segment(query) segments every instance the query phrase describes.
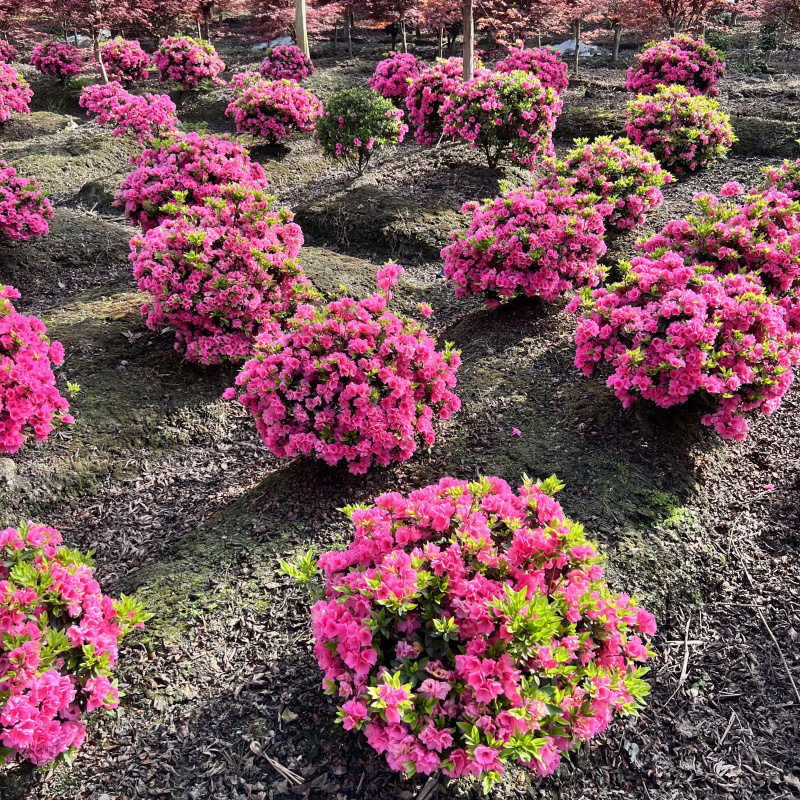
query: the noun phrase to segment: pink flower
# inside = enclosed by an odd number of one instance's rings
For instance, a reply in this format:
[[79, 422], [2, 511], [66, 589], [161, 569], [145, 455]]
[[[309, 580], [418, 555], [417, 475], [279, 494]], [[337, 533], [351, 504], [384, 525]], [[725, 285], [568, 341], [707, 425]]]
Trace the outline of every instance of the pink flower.
[[521, 430], [517, 428], [512, 428], [512, 436], [521, 436], [522, 434]]

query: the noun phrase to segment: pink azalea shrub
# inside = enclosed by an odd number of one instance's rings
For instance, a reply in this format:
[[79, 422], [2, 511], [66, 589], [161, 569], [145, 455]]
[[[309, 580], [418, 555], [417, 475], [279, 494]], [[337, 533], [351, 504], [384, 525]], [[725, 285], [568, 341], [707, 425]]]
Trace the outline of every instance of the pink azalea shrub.
[[521, 41], [511, 47], [507, 56], [496, 64], [494, 68], [495, 72], [510, 73], [518, 70], [534, 74], [545, 88], [551, 87], [560, 95], [568, 86], [568, 68], [558, 52], [549, 48], [526, 49]]
[[184, 36], [182, 37], [171, 37], [161, 40], [160, 45], [153, 56], [153, 60], [159, 72], [159, 82], [172, 81], [185, 91], [201, 88], [209, 84], [222, 84], [223, 82], [218, 76], [226, 67], [211, 44], [202, 40]]
[[58, 392], [52, 367], [62, 364], [64, 357], [64, 347], [58, 342], [48, 342], [44, 323], [36, 317], [18, 313], [10, 301], [21, 296], [13, 287], [0, 285], [0, 453], [15, 453], [23, 446], [26, 432], [30, 429], [36, 441], [44, 441], [52, 431], [54, 419], [68, 425], [74, 421], [68, 413], [69, 404]]
[[101, 55], [109, 80], [124, 83], [130, 83], [137, 80], [147, 80], [149, 76], [150, 57], [142, 48], [139, 42], [135, 40], [126, 40], [120, 36], [102, 45]]
[[140, 290], [151, 295], [150, 303], [141, 307], [149, 328], [159, 331], [165, 324], [174, 329], [176, 337], [175, 349], [185, 353], [187, 360], [210, 364], [247, 358], [257, 334], [293, 313], [298, 303], [305, 302], [315, 294], [296, 260], [303, 240], [301, 231], [288, 210], [275, 208], [276, 199], [259, 189], [230, 185], [221, 188], [217, 196], [206, 197], [202, 205], [166, 205], [169, 219], [131, 240], [131, 257], [134, 275]]
[[[258, 431], [268, 449], [277, 456], [292, 457], [301, 454], [313, 456], [333, 466], [344, 459], [352, 473], [365, 473], [373, 463], [382, 466], [409, 459], [416, 450], [419, 437], [429, 446], [435, 444], [434, 417], [446, 419], [460, 409], [460, 401], [452, 391], [461, 356], [448, 344], [443, 352], [436, 351], [435, 342], [417, 322], [393, 315], [387, 308], [391, 289], [403, 269], [391, 263], [378, 272], [379, 293], [358, 301], [347, 297], [322, 306], [302, 305], [279, 333], [269, 332], [258, 338], [251, 358], [236, 379], [241, 403], [253, 414]], [[238, 391], [230, 388], [225, 396], [232, 399]]]
[[219, 187], [229, 183], [236, 183], [246, 187], [266, 188], [267, 182], [263, 169], [258, 163], [250, 161], [246, 150], [239, 144], [226, 138], [202, 135], [193, 132], [186, 134], [174, 134], [165, 140], [155, 140], [138, 157], [130, 159], [135, 168], [123, 181], [115, 199], [115, 205], [122, 210], [133, 224], [140, 224], [145, 232], [170, 216], [161, 210], [164, 205], [173, 201], [177, 192], [186, 193], [181, 196], [187, 205], [201, 205], [204, 198], [219, 192]]
[[294, 45], [279, 45], [268, 50], [260, 68], [261, 75], [268, 80], [274, 81], [287, 79], [299, 83], [314, 74], [314, 67], [308, 55], [298, 47]]
[[0, 40], [0, 63], [10, 64], [15, 60], [18, 54], [17, 49], [6, 40]]
[[30, 65], [45, 74], [51, 74], [57, 76], [62, 82], [81, 73], [83, 66], [83, 60], [78, 47], [54, 40], [37, 46], [33, 50]]
[[19, 175], [14, 167], [9, 166], [5, 161], [0, 161], [0, 234], [14, 241], [26, 241], [36, 236], [46, 235], [49, 231], [47, 220], [52, 219], [54, 214], [51, 204], [40, 188], [36, 180]]
[[794, 162], [786, 159], [781, 166], [776, 167], [770, 166], [762, 168], [763, 180], [759, 187], [763, 190], [773, 189], [785, 194], [792, 200], [800, 200], [800, 158]]
[[13, 113], [30, 114], [29, 105], [34, 93], [25, 79], [11, 67], [4, 63], [0, 63], [0, 124], [8, 120]]
[[586, 291], [572, 301], [568, 309], [579, 313], [575, 365], [589, 376], [600, 363], [608, 363], [613, 370], [607, 382], [627, 409], [639, 395], [665, 408], [686, 402], [696, 391], [704, 394], [717, 409], [702, 417], [702, 424], [712, 426], [725, 439], [743, 440], [750, 428], [743, 414], [756, 408], [769, 415], [780, 406], [781, 399], [793, 382], [792, 365], [800, 363], [800, 338], [788, 330], [783, 311], [770, 298], [756, 275], [737, 273], [720, 276], [676, 251], [668, 250], [634, 258], [629, 265], [622, 264], [627, 273], [623, 281], [606, 288]]
[[464, 205], [462, 211], [473, 216], [469, 228], [450, 233], [452, 243], [442, 250], [445, 276], [454, 282], [456, 295], [461, 297], [482, 292], [488, 294], [494, 304], [497, 297], [511, 297], [518, 293], [553, 301], [561, 294], [580, 286], [597, 286], [605, 273], [598, 260], [607, 250], [603, 239], [605, 218], [611, 213], [610, 204], [592, 195], [576, 195], [566, 188], [521, 188], [504, 191], [502, 196], [479, 204], [473, 201]]
[[115, 600], [103, 594], [93, 574], [91, 558], [78, 551], [62, 548], [62, 536], [53, 528], [29, 523], [0, 531], [0, 615], [3, 637], [0, 659], [0, 757], [5, 762], [18, 758], [36, 765], [48, 764], [61, 754], [80, 747], [87, 733], [81, 717], [97, 709], [114, 709], [120, 702], [116, 681], [110, 679], [119, 657], [119, 643], [129, 632], [142, 627], [150, 616], [130, 598]]
[[386, 59], [379, 62], [369, 82], [369, 87], [387, 99], [396, 100], [401, 105], [409, 91], [410, 83], [418, 77], [424, 65], [412, 54], [392, 52]]
[[560, 185], [569, 187], [577, 193], [595, 195], [610, 203], [611, 214], [605, 221], [606, 228], [622, 231], [644, 224], [646, 213], [662, 205], [664, 199], [660, 187], [675, 180], [671, 174], [663, 170], [653, 154], [623, 138], [614, 140], [609, 137], [596, 137], [590, 145], [587, 139], [575, 139], [575, 147], [563, 160], [559, 160], [548, 165], [546, 178], [542, 179], [540, 185], [554, 188]]
[[341, 699], [338, 718], [345, 729], [362, 729], [369, 744], [398, 772], [477, 777], [486, 793], [500, 780], [508, 764], [523, 764], [542, 776], [554, 773], [564, 754], [605, 730], [615, 715], [635, 714], [649, 692], [643, 665], [652, 654], [647, 639], [656, 632], [656, 620], [632, 597], [610, 591], [594, 544], [587, 539], [581, 525], [568, 520], [553, 496], [562, 486], [554, 476], [535, 485], [528, 477], [516, 493], [500, 478], [484, 477], [472, 484], [449, 477], [405, 496], [395, 491], [376, 498], [375, 504], [344, 508], [356, 529], [347, 551], [325, 553], [318, 562], [326, 577], [325, 596], [312, 608], [312, 628], [326, 692]]
[[551, 136], [563, 104], [553, 87], [545, 88], [534, 76], [518, 71], [511, 73], [494, 72], [476, 76], [472, 81], [458, 83], [441, 108], [444, 134], [465, 140], [475, 149], [480, 149], [486, 157], [489, 168], [494, 169], [503, 157], [533, 169], [540, 155], [553, 156]]
[[238, 96], [247, 89], [264, 80], [259, 73], [249, 71], [234, 74], [228, 84], [231, 91], [232, 97]]
[[626, 90], [643, 94], [653, 94], [660, 85], [680, 85], [692, 95], [705, 95], [715, 98], [719, 93], [717, 85], [724, 74], [725, 66], [717, 51], [700, 39], [695, 40], [690, 36], [681, 34], [665, 41], [647, 43], [645, 51], [635, 56], [639, 66], [628, 68]]
[[[445, 101], [461, 82], [463, 73], [463, 60], [459, 58], [451, 58], [447, 60], [439, 59], [433, 67], [422, 71], [411, 83], [405, 98], [409, 121], [414, 128], [415, 139], [424, 146], [433, 146], [443, 135], [443, 123], [441, 115], [441, 109]], [[478, 65], [477, 69], [484, 73]]]
[[725, 156], [736, 139], [727, 114], [719, 111], [717, 102], [704, 96], [693, 96], [682, 86], [674, 85], [668, 87], [660, 86], [653, 96], [640, 95], [628, 104], [626, 131], [628, 138], [634, 143], [651, 151], [665, 169], [679, 174], [706, 166], [709, 162]]
[[233, 118], [237, 131], [264, 137], [272, 144], [287, 138], [296, 132], [307, 133], [314, 130], [316, 120], [322, 112], [322, 104], [317, 97], [289, 79], [269, 82], [261, 81], [247, 88], [229, 103], [225, 115]]

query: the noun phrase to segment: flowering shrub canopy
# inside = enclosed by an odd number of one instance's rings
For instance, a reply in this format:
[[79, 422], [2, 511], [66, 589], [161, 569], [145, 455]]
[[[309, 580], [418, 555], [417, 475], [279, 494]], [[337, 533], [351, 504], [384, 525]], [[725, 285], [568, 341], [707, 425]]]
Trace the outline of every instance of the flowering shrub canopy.
[[201, 206], [170, 204], [164, 208], [170, 219], [131, 240], [131, 254], [134, 276], [141, 291], [150, 293], [150, 304], [142, 307], [149, 329], [158, 330], [166, 324], [176, 330], [176, 351], [185, 352], [187, 360], [210, 364], [246, 358], [257, 335], [267, 326], [293, 313], [297, 304], [313, 297], [313, 290], [296, 261], [303, 240], [301, 231], [287, 209], [275, 209], [276, 199], [260, 189], [229, 185], [221, 188], [216, 196], [206, 197]]
[[508, 763], [522, 763], [544, 776], [556, 771], [562, 754], [603, 731], [616, 713], [635, 714], [649, 691], [641, 664], [651, 655], [645, 637], [656, 633], [655, 619], [630, 596], [609, 591], [594, 545], [586, 539], [582, 526], [567, 519], [552, 495], [562, 487], [554, 477], [535, 485], [527, 477], [517, 493], [499, 478], [490, 477], [471, 483], [449, 478], [404, 496], [394, 492], [377, 497], [374, 506], [360, 505], [343, 509], [355, 526], [354, 539], [345, 552], [330, 552], [318, 559], [327, 579], [325, 596], [311, 610], [316, 654], [328, 692], [343, 699], [338, 718], [346, 729], [362, 728], [371, 747], [385, 755], [390, 768], [409, 774], [442, 771], [449, 776], [476, 775], [487, 792], [501, 777]]
[[6, 162], [0, 160], [0, 234], [15, 241], [26, 241], [36, 236], [46, 235], [49, 231], [47, 220], [53, 218], [53, 210], [49, 201], [40, 189], [35, 179], [29, 179], [19, 175], [14, 167], [8, 166]]
[[576, 195], [567, 188], [542, 188], [522, 187], [510, 190], [502, 183], [503, 196], [482, 203], [471, 202], [464, 205], [462, 211], [473, 215], [468, 229], [451, 232], [452, 243], [442, 250], [445, 276], [454, 281], [456, 294], [460, 297], [484, 291], [492, 298], [507, 297], [520, 293], [550, 301], [577, 286], [597, 286], [605, 271], [597, 261], [605, 252], [603, 219], [611, 213], [610, 204], [593, 195]]
[[80, 74], [83, 68], [83, 62], [80, 51], [75, 46], [54, 40], [37, 46], [33, 50], [30, 65], [43, 73], [55, 75], [63, 81], [70, 77]]
[[528, 73], [516, 71], [509, 73], [496, 72], [479, 75], [470, 81], [457, 84], [452, 93], [445, 101], [441, 109], [445, 134], [470, 142], [473, 148], [479, 148], [484, 152], [490, 169], [494, 169], [502, 158], [507, 157], [513, 162], [534, 168], [540, 152], [551, 157], [553, 153], [551, 137], [562, 106], [559, 96], [552, 87], [544, 88], [537, 78]]
[[36, 441], [44, 441], [51, 432], [54, 417], [67, 425], [74, 420], [68, 413], [69, 405], [56, 388], [52, 366], [62, 364], [65, 351], [59, 342], [50, 343], [46, 336], [46, 328], [39, 318], [18, 313], [10, 301], [21, 296], [13, 287], [0, 285], [0, 453], [15, 453], [22, 447], [27, 429], [32, 429]]
[[331, 96], [325, 105], [324, 113], [318, 118], [315, 130], [318, 143], [329, 157], [343, 162], [352, 171], [361, 175], [367, 167], [374, 152], [384, 147], [402, 142], [409, 127], [402, 122], [404, 113], [374, 91], [360, 88], [353, 88], [340, 91]]
[[659, 86], [654, 96], [640, 95], [628, 104], [626, 127], [627, 136], [633, 142], [651, 151], [665, 169], [678, 174], [688, 171], [694, 171], [716, 159], [724, 157], [736, 139], [727, 114], [719, 111], [717, 102], [704, 96], [693, 96], [680, 85]]
[[369, 82], [370, 88], [377, 92], [385, 98], [392, 100], [396, 98], [400, 105], [408, 93], [412, 81], [419, 77], [421, 71], [424, 66], [413, 54], [392, 52], [386, 59], [379, 62]]
[[145, 232], [168, 217], [161, 207], [174, 200], [174, 192], [185, 192], [184, 200], [187, 205], [201, 205], [204, 198], [219, 192], [219, 187], [228, 183], [236, 183], [243, 186], [265, 189], [268, 183], [260, 164], [250, 161], [245, 149], [237, 143], [223, 137], [205, 136], [193, 132], [186, 134], [176, 134], [164, 140], [154, 140], [148, 148], [131, 161], [136, 167], [123, 181], [114, 204], [121, 209], [133, 224], [140, 224]]
[[153, 60], [159, 72], [159, 81], [174, 81], [185, 91], [201, 88], [210, 84], [223, 84], [218, 76], [226, 67], [211, 44], [205, 41], [188, 37], [170, 37], [163, 40], [154, 55]]
[[229, 82], [229, 87], [233, 98], [242, 94], [244, 90], [249, 88], [263, 81], [262, 76], [258, 73], [249, 71], [234, 74]]
[[540, 185], [554, 188], [560, 185], [569, 187], [579, 194], [593, 194], [608, 202], [611, 207], [611, 216], [605, 220], [606, 227], [622, 231], [643, 224], [646, 213], [662, 205], [663, 197], [660, 187], [674, 180], [671, 174], [663, 170], [658, 162], [651, 153], [625, 139], [613, 140], [609, 137], [596, 137], [590, 145], [587, 139], [575, 140], [576, 148], [568, 153], [565, 159], [557, 161], [548, 166], [548, 176], [541, 181]]
[[237, 131], [265, 137], [268, 142], [275, 143], [287, 138], [296, 132], [306, 133], [314, 130], [315, 122], [322, 112], [322, 104], [314, 95], [290, 80], [280, 80], [271, 82], [261, 81], [244, 89], [243, 93], [229, 102], [225, 115], [234, 119]]
[[120, 36], [102, 45], [101, 51], [102, 58], [109, 80], [124, 83], [128, 83], [138, 80], [146, 80], [149, 76], [150, 57], [141, 47], [139, 42], [135, 40], [126, 40]]
[[691, 36], [677, 35], [666, 41], [648, 43], [644, 52], [635, 56], [639, 66], [628, 68], [626, 90], [643, 94], [653, 94], [659, 85], [679, 84], [692, 95], [706, 95], [713, 98], [719, 94], [717, 84], [724, 74], [725, 64], [716, 51], [701, 39], [694, 40]]
[[777, 167], [770, 166], [762, 168], [764, 178], [759, 188], [763, 190], [775, 189], [787, 195], [790, 199], [795, 200], [800, 199], [800, 159], [794, 162], [785, 160], [781, 166]]
[[0, 124], [9, 119], [14, 112], [28, 114], [30, 113], [29, 105], [34, 93], [25, 79], [11, 67], [4, 63], [0, 62]]
[[150, 618], [133, 600], [124, 596], [118, 601], [104, 595], [93, 575], [91, 558], [78, 551], [61, 548], [62, 538], [56, 529], [31, 523], [0, 531], [0, 615], [3, 633], [0, 668], [0, 757], [4, 762], [19, 756], [38, 766], [52, 761], [59, 755], [82, 745], [86, 731], [80, 715], [100, 708], [113, 709], [120, 703], [116, 681], [109, 680], [118, 658], [118, 644], [123, 637]]
[[[333, 465], [344, 459], [352, 473], [364, 473], [374, 463], [382, 466], [409, 459], [416, 450], [418, 436], [429, 446], [435, 442], [434, 415], [446, 420], [460, 408], [460, 401], [452, 391], [461, 356], [448, 344], [443, 353], [435, 350], [435, 342], [418, 323], [392, 314], [387, 309], [390, 291], [402, 269], [391, 263], [378, 272], [379, 293], [358, 301], [349, 298], [333, 301], [324, 306], [303, 305], [280, 333], [267, 332], [257, 340], [253, 358], [245, 364], [235, 383], [242, 389], [238, 400], [253, 413], [258, 431], [268, 449], [277, 456], [311, 455]], [[229, 389], [225, 396], [233, 398], [237, 390]]]
[[0, 40], [0, 63], [10, 64], [15, 60], [18, 54], [17, 49], [6, 40]]
[[510, 73], [518, 70], [534, 74], [545, 88], [550, 87], [560, 94], [569, 86], [567, 65], [561, 58], [560, 53], [550, 48], [525, 49], [523, 42], [517, 42], [516, 46], [512, 46], [509, 50], [509, 55], [497, 63], [494, 68], [495, 72]]
[[279, 45], [271, 49], [267, 50], [265, 58], [261, 65], [260, 69], [262, 76], [268, 80], [274, 81], [287, 79], [299, 83], [314, 74], [314, 67], [308, 55], [296, 45]]

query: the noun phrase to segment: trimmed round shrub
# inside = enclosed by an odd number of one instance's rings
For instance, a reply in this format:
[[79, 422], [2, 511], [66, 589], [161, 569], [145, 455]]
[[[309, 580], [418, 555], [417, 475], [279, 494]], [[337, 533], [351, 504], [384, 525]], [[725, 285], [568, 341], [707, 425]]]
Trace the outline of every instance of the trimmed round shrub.
[[0, 658], [0, 737], [5, 761], [18, 758], [41, 766], [83, 743], [86, 731], [82, 717], [97, 709], [114, 709], [120, 704], [116, 680], [110, 680], [117, 661], [119, 643], [129, 632], [142, 627], [150, 616], [133, 600], [124, 596], [118, 601], [104, 595], [93, 574], [91, 556], [62, 547], [62, 537], [56, 529], [30, 522], [0, 531], [0, 616], [4, 633]]
[[[0, 452], [13, 454], [23, 446], [26, 432], [32, 432], [36, 441], [44, 441], [52, 431], [54, 420], [68, 425], [74, 421], [68, 413], [69, 403], [59, 393], [52, 367], [62, 364], [64, 357], [64, 347], [57, 341], [51, 343], [47, 338], [45, 325], [36, 317], [18, 313], [10, 301], [21, 296], [13, 287], [0, 285]], [[2, 586], [0, 582], [0, 599], [2, 596]]]
[[5, 161], [0, 161], [0, 235], [15, 241], [26, 241], [37, 236], [46, 235], [49, 231], [47, 220], [52, 219], [54, 214], [51, 204], [40, 188], [36, 180], [19, 175], [14, 167], [9, 166]]
[[[354, 537], [346, 551], [325, 553], [318, 562], [326, 577], [325, 595], [311, 609], [315, 651], [327, 692], [342, 699], [337, 718], [345, 729], [362, 729], [370, 746], [385, 756], [390, 768], [408, 775], [441, 772], [450, 777], [475, 776], [487, 792], [500, 780], [507, 765], [521, 764], [544, 776], [553, 773], [566, 753], [605, 730], [615, 716], [635, 714], [649, 693], [643, 665], [652, 654], [647, 639], [656, 632], [656, 621], [633, 596], [613, 593], [606, 582], [595, 545], [585, 537], [583, 526], [568, 519], [553, 496], [562, 486], [554, 476], [535, 485], [528, 477], [517, 492], [500, 478], [484, 477], [472, 484], [449, 477], [406, 495], [394, 492], [379, 496], [374, 504], [343, 508], [354, 525]], [[313, 565], [300, 579], [311, 578]], [[299, 569], [284, 565], [290, 575]]]
[[712, 426], [725, 439], [744, 440], [750, 427], [742, 414], [758, 408], [767, 415], [779, 408], [781, 399], [793, 382], [792, 364], [800, 363], [800, 339], [788, 330], [783, 312], [772, 300], [757, 277], [750, 274], [715, 275], [707, 266], [685, 259], [680, 253], [669, 250], [653, 257], [639, 256], [621, 265], [626, 274], [624, 280], [607, 288], [586, 291], [572, 301], [568, 309], [579, 313], [575, 365], [589, 376], [602, 361], [614, 369], [607, 382], [627, 409], [639, 395], [665, 408], [686, 402], [694, 393], [701, 392], [717, 409], [702, 417], [702, 424]]
[[401, 105], [409, 91], [410, 83], [418, 77], [424, 66], [413, 54], [393, 52], [387, 58], [379, 62], [369, 82], [370, 88], [377, 92], [386, 99], [395, 100]]
[[518, 293], [554, 301], [560, 294], [581, 286], [597, 286], [605, 273], [598, 260], [606, 251], [603, 221], [611, 212], [609, 204], [592, 195], [577, 195], [565, 188], [539, 188], [525, 187], [509, 190], [501, 184], [503, 195], [480, 204], [474, 201], [463, 205], [462, 212], [473, 215], [468, 229], [451, 232], [452, 243], [442, 250], [445, 276], [454, 282], [457, 297], [486, 292], [494, 304], [497, 298], [513, 296]]
[[240, 95], [247, 89], [263, 81], [262, 77], [259, 73], [253, 72], [248, 70], [244, 72], [233, 75], [228, 85], [234, 98]]
[[298, 47], [294, 45], [279, 45], [266, 51], [266, 56], [260, 67], [261, 75], [268, 80], [274, 81], [287, 79], [299, 83], [314, 74], [314, 66], [308, 55]]
[[402, 142], [409, 127], [402, 122], [404, 113], [374, 91], [361, 88], [353, 88], [339, 91], [332, 95], [325, 105], [324, 112], [317, 120], [315, 131], [318, 143], [328, 157], [341, 162], [351, 171], [360, 175], [366, 170], [373, 154], [380, 149]]
[[[347, 297], [321, 306], [303, 305], [281, 332], [262, 335], [236, 380], [240, 402], [253, 414], [258, 431], [268, 449], [276, 456], [310, 455], [334, 466], [344, 459], [352, 473], [364, 473], [373, 463], [382, 466], [411, 458], [420, 439], [428, 446], [435, 444], [434, 417], [446, 419], [460, 408], [460, 401], [453, 392], [460, 356], [448, 343], [443, 353], [436, 350], [435, 342], [417, 322], [393, 315], [387, 308], [391, 288], [403, 269], [391, 263], [378, 272], [379, 293], [359, 301]], [[231, 400], [238, 392], [232, 388], [225, 393]]]
[[29, 105], [34, 93], [25, 79], [11, 67], [4, 63], [0, 63], [0, 124], [8, 120], [13, 113], [30, 114]]
[[72, 45], [53, 40], [36, 46], [33, 50], [30, 65], [45, 74], [56, 75], [63, 83], [68, 78], [80, 74], [83, 68], [83, 60], [79, 49]]
[[322, 112], [322, 104], [317, 97], [289, 79], [270, 82], [261, 81], [244, 89], [242, 93], [231, 101], [226, 109], [225, 116], [233, 118], [237, 131], [263, 137], [270, 143], [275, 143], [287, 138], [296, 132], [307, 133], [314, 130], [315, 122]]
[[124, 179], [116, 196], [115, 205], [122, 210], [133, 224], [139, 224], [145, 232], [170, 216], [161, 208], [176, 199], [176, 193], [184, 193], [180, 196], [187, 205], [201, 205], [204, 199], [219, 192], [219, 186], [234, 182], [243, 186], [264, 189], [267, 185], [266, 177], [260, 164], [250, 161], [247, 151], [236, 142], [218, 136], [205, 136], [192, 132], [187, 134], [176, 134], [163, 140], [155, 140], [138, 157], [130, 159], [136, 168]]
[[494, 68], [495, 72], [508, 73], [516, 71], [523, 71], [534, 75], [545, 88], [550, 87], [560, 94], [568, 87], [568, 66], [562, 59], [560, 53], [548, 47], [544, 48], [526, 49], [521, 41], [515, 45], [511, 47], [507, 56], [496, 64]]
[[517, 71], [508, 74], [499, 72], [481, 74], [470, 81], [457, 84], [451, 95], [446, 99], [441, 109], [444, 134], [468, 141], [474, 149], [480, 149], [486, 157], [489, 168], [494, 169], [503, 158], [534, 169], [539, 155], [551, 156], [553, 151], [551, 138], [562, 103], [556, 91], [550, 87], [546, 88], [534, 77], [528, 73]]
[[161, 40], [160, 45], [153, 56], [153, 60], [159, 72], [159, 82], [173, 81], [184, 91], [202, 88], [211, 84], [222, 84], [219, 74], [224, 71], [225, 66], [215, 49], [210, 43], [202, 40], [184, 36], [182, 37], [171, 37]]
[[130, 240], [134, 275], [140, 290], [151, 295], [150, 303], [142, 307], [149, 329], [158, 330], [167, 324], [176, 332], [175, 349], [184, 353], [187, 360], [209, 364], [246, 359], [258, 334], [294, 313], [296, 306], [315, 295], [296, 260], [304, 238], [290, 211], [276, 208], [276, 199], [259, 189], [230, 185], [221, 188], [216, 196], [208, 197], [199, 205], [172, 204], [165, 207], [170, 219]]
[[112, 81], [118, 81], [126, 84], [138, 80], [147, 80], [149, 76], [150, 57], [141, 47], [140, 43], [135, 40], [126, 40], [120, 36], [102, 45], [101, 54], [108, 78]]
[[556, 161], [547, 166], [548, 176], [540, 181], [540, 186], [567, 186], [577, 193], [597, 196], [610, 203], [611, 215], [605, 221], [606, 228], [623, 231], [644, 223], [646, 213], [662, 205], [664, 199], [660, 187], [675, 180], [671, 174], [663, 170], [657, 160], [651, 153], [623, 138], [614, 140], [609, 137], [598, 137], [590, 144], [588, 139], [575, 139], [576, 148], [568, 153], [565, 159]]
[[694, 171], [719, 158], [724, 158], [736, 139], [727, 114], [719, 111], [717, 102], [704, 96], [693, 96], [680, 85], [660, 86], [653, 96], [640, 95], [628, 104], [626, 127], [627, 136], [634, 143], [651, 151], [665, 169], [677, 174]]
[[3, 40], [0, 40], [0, 63], [4, 63], [9, 64], [16, 60], [18, 53], [17, 49], [7, 41]]
[[785, 194], [792, 200], [800, 199], [800, 159], [795, 161], [785, 160], [781, 166], [777, 167], [770, 166], [760, 169], [764, 177], [758, 188], [765, 191], [773, 189]]
[[645, 51], [635, 56], [639, 66], [628, 68], [626, 90], [643, 94], [654, 94], [659, 85], [681, 85], [692, 95], [705, 95], [715, 98], [719, 93], [717, 85], [724, 74], [725, 64], [717, 51], [700, 39], [695, 40], [690, 36], [682, 34], [665, 41], [647, 43]]

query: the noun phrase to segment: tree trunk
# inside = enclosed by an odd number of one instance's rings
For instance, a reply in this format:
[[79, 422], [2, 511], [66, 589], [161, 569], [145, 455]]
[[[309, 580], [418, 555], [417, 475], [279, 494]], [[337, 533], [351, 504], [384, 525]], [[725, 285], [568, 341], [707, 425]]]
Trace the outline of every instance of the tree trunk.
[[352, 39], [351, 22], [350, 7], [346, 5], [344, 12], [344, 36], [347, 42], [348, 56], [352, 58]]
[[537, 28], [537, 47], [541, 49], [542, 43], [541, 28]]
[[463, 80], [468, 81], [473, 78], [474, 40], [473, 0], [463, 0], [462, 14], [463, 26]]
[[308, 56], [310, 56], [310, 52], [307, 32], [306, 9], [306, 0], [295, 0], [295, 36], [298, 48]]
[[578, 78], [579, 70], [579, 56], [580, 50], [581, 28], [581, 23], [579, 19], [573, 23], [574, 33], [574, 45], [575, 45], [573, 66], [574, 68], [574, 76]]
[[444, 30], [444, 26], [439, 26], [438, 35], [438, 58], [443, 58], [443, 48]]
[[400, 24], [402, 51], [404, 54], [408, 53], [407, 38], [407, 32], [406, 25], [405, 21], [401, 21]]
[[94, 56], [99, 66], [101, 78], [103, 84], [108, 84], [108, 78], [105, 66], [103, 61], [99, 43], [99, 31], [92, 25], [91, 32]]
[[69, 45], [69, 40], [68, 27], [66, 23], [62, 23], [63, 34], [65, 43]]
[[616, 64], [619, 60], [619, 53], [620, 43], [622, 32], [622, 25], [617, 23], [614, 27], [614, 40], [612, 62]]
[[202, 5], [202, 22], [203, 36], [207, 41], [211, 40], [210, 34], [211, 8], [210, 6]]
[[198, 37], [198, 38], [202, 40], [202, 31], [201, 24], [199, 16], [196, 20]]
[[730, 26], [731, 28], [735, 28], [738, 20], [738, 16], [739, 12], [735, 10], [731, 12], [730, 19]]
[[334, 21], [334, 52], [336, 52], [338, 48], [338, 17]]

